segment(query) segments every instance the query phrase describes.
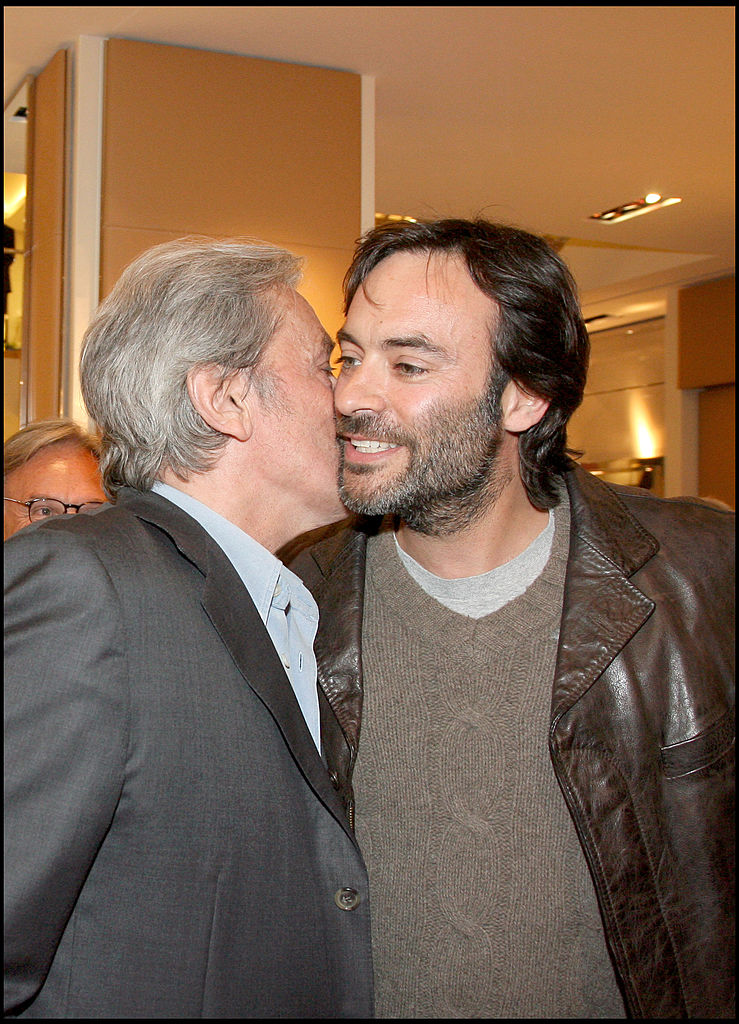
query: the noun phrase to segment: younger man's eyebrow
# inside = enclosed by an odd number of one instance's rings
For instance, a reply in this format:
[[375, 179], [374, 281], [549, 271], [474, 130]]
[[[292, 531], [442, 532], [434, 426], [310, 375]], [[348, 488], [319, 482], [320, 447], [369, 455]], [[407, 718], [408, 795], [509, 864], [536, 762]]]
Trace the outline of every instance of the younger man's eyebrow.
[[[386, 338], [382, 343], [382, 349], [401, 348], [408, 348], [420, 350], [436, 355], [446, 355], [445, 349], [433, 343], [424, 334], [414, 334], [412, 335]], [[337, 340], [339, 344], [344, 343], [362, 346], [343, 328], [337, 332]]]
[[431, 342], [427, 337], [422, 334], [414, 335], [386, 339], [382, 344], [384, 349], [395, 348], [408, 348], [421, 350], [427, 353], [437, 355], [446, 355], [445, 349]]
[[344, 328], [340, 328], [337, 332], [336, 339], [338, 344], [341, 344], [343, 342], [351, 344], [356, 344], [355, 340]]

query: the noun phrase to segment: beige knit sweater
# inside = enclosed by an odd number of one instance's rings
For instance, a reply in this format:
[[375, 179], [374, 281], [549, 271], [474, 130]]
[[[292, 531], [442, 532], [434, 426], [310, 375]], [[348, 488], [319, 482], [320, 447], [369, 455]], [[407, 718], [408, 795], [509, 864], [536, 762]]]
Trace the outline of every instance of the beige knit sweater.
[[568, 546], [569, 514], [565, 504], [555, 512], [555, 535], [550, 558], [542, 575], [524, 593], [494, 614], [475, 620], [450, 611], [431, 598], [406, 574], [389, 532], [372, 539], [369, 545], [364, 633], [365, 704], [355, 779], [357, 835], [369, 868], [378, 1014], [379, 1018], [624, 1017], [624, 1009], [611, 968], [589, 872], [571, 820], [554, 776], [547, 750], [548, 717]]

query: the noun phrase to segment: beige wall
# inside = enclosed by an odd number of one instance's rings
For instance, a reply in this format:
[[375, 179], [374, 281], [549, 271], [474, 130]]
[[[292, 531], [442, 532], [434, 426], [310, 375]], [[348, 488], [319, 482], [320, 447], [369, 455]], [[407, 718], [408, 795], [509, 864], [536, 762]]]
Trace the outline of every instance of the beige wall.
[[4, 392], [4, 440], [6, 440], [20, 428], [20, 411], [21, 351], [4, 351], [4, 372], [3, 376]]
[[735, 382], [735, 343], [734, 336], [735, 314], [735, 280], [734, 275], [680, 289], [678, 298], [680, 341], [679, 346], [678, 383], [681, 388], [703, 388]]
[[189, 234], [257, 237], [282, 245], [307, 258], [303, 291], [332, 335], [341, 323], [341, 282], [360, 231], [361, 201], [361, 77], [350, 73], [169, 46], [111, 38], [106, 45], [101, 236], [101, 297], [108, 293], [124, 266], [143, 249], [159, 242]]
[[735, 279], [733, 275], [681, 289], [678, 296], [679, 340], [678, 383], [683, 389], [699, 389], [699, 495], [716, 498], [735, 507]]
[[22, 370], [24, 384], [21, 396], [20, 416], [23, 423], [36, 419], [56, 416], [60, 413], [63, 327], [63, 284], [64, 278], [65, 212], [67, 77], [67, 53], [61, 49], [36, 78], [31, 89], [28, 149], [28, 185], [26, 247], [26, 270]]
[[701, 497], [713, 497], [735, 508], [735, 384], [709, 387], [700, 394], [699, 405], [699, 488]]
[[[15, 252], [13, 260], [9, 268], [10, 290], [7, 295], [7, 314], [5, 318], [5, 328], [8, 346], [4, 351], [4, 441], [20, 428], [21, 356], [24, 267], [25, 261], [25, 201], [14, 214], [6, 217], [5, 223], [13, 228]], [[20, 174], [16, 173], [13, 177], [20, 178]]]

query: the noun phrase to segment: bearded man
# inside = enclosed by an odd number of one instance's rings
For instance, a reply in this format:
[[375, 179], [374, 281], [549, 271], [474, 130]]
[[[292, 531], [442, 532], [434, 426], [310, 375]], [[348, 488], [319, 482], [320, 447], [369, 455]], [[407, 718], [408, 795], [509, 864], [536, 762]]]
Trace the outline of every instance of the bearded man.
[[733, 765], [732, 570], [733, 516], [692, 498], [664, 501], [640, 489], [608, 486], [575, 465], [566, 446], [566, 424], [583, 397], [589, 348], [573, 282], [563, 262], [541, 239], [511, 227], [457, 220], [387, 226], [363, 238], [345, 280], [346, 322], [339, 335], [342, 369], [335, 388], [343, 502], [358, 515], [350, 524], [303, 553], [295, 563], [322, 610], [317, 649], [325, 753], [369, 869], [378, 1017], [644, 1017], [733, 1015]]

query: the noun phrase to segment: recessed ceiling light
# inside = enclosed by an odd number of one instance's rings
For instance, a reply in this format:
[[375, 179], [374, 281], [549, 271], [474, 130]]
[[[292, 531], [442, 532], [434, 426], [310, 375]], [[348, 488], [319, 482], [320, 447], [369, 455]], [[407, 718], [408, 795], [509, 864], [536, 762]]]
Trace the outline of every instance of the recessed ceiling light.
[[641, 198], [614, 208], [609, 209], [598, 214], [591, 215], [589, 219], [605, 223], [617, 223], [667, 206], [676, 204], [681, 202], [681, 198], [675, 197], [664, 198], [659, 193], [650, 193]]

